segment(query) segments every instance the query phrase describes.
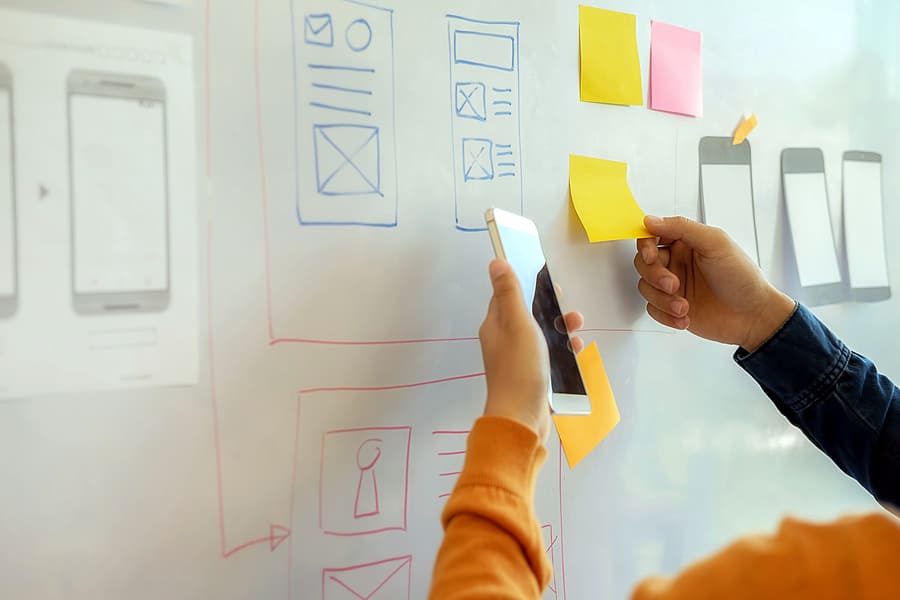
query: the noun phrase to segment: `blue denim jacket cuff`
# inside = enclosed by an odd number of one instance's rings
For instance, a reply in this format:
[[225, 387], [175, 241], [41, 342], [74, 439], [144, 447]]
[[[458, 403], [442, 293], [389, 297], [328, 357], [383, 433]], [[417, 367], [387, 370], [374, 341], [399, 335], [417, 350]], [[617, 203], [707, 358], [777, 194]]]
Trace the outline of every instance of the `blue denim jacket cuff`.
[[847, 365], [850, 355], [849, 349], [824, 326], [808, 309], [798, 303], [794, 312], [776, 333], [752, 353], [740, 348], [734, 354], [734, 359], [757, 383], [770, 390], [782, 401], [786, 408], [796, 413], [801, 411], [825, 395], [833, 386]]

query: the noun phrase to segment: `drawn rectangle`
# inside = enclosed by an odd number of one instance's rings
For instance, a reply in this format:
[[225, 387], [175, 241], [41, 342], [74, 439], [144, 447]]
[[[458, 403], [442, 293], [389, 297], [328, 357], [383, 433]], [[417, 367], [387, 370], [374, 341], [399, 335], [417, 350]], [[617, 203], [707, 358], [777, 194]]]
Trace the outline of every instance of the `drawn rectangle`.
[[454, 62], [458, 64], [469, 65], [512, 72], [515, 66], [515, 38], [509, 35], [502, 35], [477, 31], [456, 30], [454, 34]]
[[481, 231], [485, 229], [483, 215], [487, 208], [494, 207], [521, 214], [523, 210], [523, 187], [520, 126], [519, 47], [519, 22], [481, 21], [448, 14], [448, 40], [451, 104], [451, 135], [453, 147], [454, 219], [457, 229], [464, 231]]
[[891, 295], [889, 278], [883, 210], [882, 167], [881, 155], [869, 152], [849, 151], [844, 153], [843, 168], [843, 202], [845, 250], [852, 298], [858, 301], [875, 301], [887, 299]]
[[380, 146], [379, 128], [371, 126], [334, 124], [336, 125], [314, 125], [314, 140], [317, 188], [318, 193], [324, 195], [357, 195], [374, 194], [381, 195]]
[[322, 569], [322, 600], [410, 600], [412, 561], [411, 554], [347, 567]]

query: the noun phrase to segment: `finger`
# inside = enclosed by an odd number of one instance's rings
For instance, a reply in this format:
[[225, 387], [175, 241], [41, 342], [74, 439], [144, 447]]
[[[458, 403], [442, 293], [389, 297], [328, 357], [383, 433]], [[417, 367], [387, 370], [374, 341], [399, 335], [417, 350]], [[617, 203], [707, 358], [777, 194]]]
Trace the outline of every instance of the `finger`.
[[577, 354], [583, 350], [584, 346], [584, 342], [581, 338], [576, 336], [571, 338], [571, 346], [574, 353]]
[[638, 288], [640, 293], [648, 303], [659, 310], [676, 318], [685, 317], [689, 311], [689, 304], [687, 300], [679, 296], [667, 294], [660, 291], [646, 282], [646, 280], [641, 279], [638, 284]]
[[659, 252], [657, 261], [665, 267], [668, 268], [671, 260], [671, 249], [667, 247], [661, 247], [657, 250]]
[[660, 311], [652, 305], [648, 304], [646, 309], [648, 314], [656, 321], [665, 326], [681, 330], [687, 329], [690, 325], [690, 317], [683, 317], [677, 318]]
[[677, 292], [680, 287], [680, 280], [676, 275], [666, 268], [661, 260], [657, 260], [652, 264], [646, 264], [638, 253], [635, 257], [633, 262], [636, 270], [643, 280], [664, 293], [671, 294]]
[[658, 243], [656, 238], [637, 239], [637, 250], [639, 254], [643, 259], [646, 264], [652, 264], [657, 260], [658, 252]]
[[563, 293], [562, 289], [558, 284], [554, 283], [553, 285], [555, 293], [558, 299], [562, 298]]
[[575, 332], [581, 329], [584, 325], [584, 316], [579, 312], [573, 311], [564, 315], [565, 324], [568, 332]]
[[656, 235], [662, 240], [673, 242], [679, 240], [703, 252], [713, 251], [722, 247], [727, 240], [727, 235], [721, 229], [703, 224], [681, 216], [662, 218], [648, 215], [644, 220], [644, 224], [648, 231]]
[[524, 301], [517, 276], [509, 264], [504, 259], [494, 259], [490, 264], [489, 269], [493, 291], [492, 303], [501, 314], [511, 314], [525, 311]]

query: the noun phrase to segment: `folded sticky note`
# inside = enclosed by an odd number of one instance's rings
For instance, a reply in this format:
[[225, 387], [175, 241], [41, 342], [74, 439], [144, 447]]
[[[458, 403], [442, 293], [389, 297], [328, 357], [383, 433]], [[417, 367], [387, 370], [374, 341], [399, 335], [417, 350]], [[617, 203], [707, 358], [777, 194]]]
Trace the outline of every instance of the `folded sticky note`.
[[697, 117], [702, 115], [703, 110], [702, 83], [702, 37], [700, 32], [652, 20], [651, 25], [650, 75], [648, 99], [649, 108], [655, 110]]
[[733, 133], [732, 145], [738, 145], [742, 143], [758, 124], [758, 120], [755, 114], [751, 113], [749, 115], [743, 118]]
[[620, 416], [616, 403], [596, 342], [593, 342], [577, 355], [577, 359], [592, 408], [591, 414], [583, 416], [566, 416], [554, 415], [553, 418], [570, 468], [574, 468], [581, 461], [613, 430], [620, 420]]
[[569, 184], [572, 203], [590, 242], [654, 237], [644, 228], [643, 221], [645, 214], [637, 203], [630, 190], [627, 179], [627, 163], [575, 155], [571, 155]]
[[623, 105], [643, 105], [643, 98], [640, 67], [636, 36], [636, 22], [635, 15], [579, 5], [580, 96], [582, 101]]

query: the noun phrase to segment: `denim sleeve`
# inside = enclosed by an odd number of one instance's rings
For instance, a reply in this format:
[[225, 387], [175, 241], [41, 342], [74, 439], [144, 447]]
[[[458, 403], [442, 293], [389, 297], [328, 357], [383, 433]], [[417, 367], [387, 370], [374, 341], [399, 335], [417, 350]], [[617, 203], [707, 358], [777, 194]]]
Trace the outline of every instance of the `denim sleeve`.
[[778, 332], [751, 354], [740, 348], [734, 355], [735, 361], [756, 380], [783, 415], [834, 461], [843, 471], [855, 479], [880, 501], [900, 507], [900, 390], [866, 358], [851, 351], [806, 308], [800, 304]]

